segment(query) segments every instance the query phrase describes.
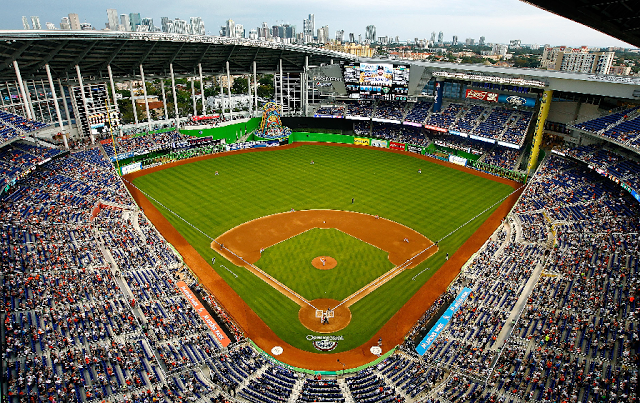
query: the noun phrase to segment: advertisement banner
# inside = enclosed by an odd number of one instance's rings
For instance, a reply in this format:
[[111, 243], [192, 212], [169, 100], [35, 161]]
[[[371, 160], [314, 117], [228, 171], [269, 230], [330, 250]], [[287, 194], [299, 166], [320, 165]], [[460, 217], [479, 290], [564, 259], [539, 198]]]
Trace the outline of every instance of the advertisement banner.
[[390, 141], [389, 146], [390, 149], [401, 150], [405, 150], [405, 143], [400, 143], [392, 141]]
[[472, 290], [468, 288], [463, 288], [459, 294], [440, 318], [416, 348], [416, 352], [421, 355], [424, 355], [440, 333], [459, 309], [469, 296], [471, 294]]
[[128, 165], [122, 166], [121, 171], [122, 171], [122, 175], [124, 175], [141, 170], [141, 162], [137, 162], [137, 163], [130, 164]]
[[465, 158], [453, 155], [449, 155], [449, 162], [459, 165], [466, 166], [467, 162], [467, 159]]
[[204, 306], [203, 306], [192, 292], [186, 283], [182, 281], [178, 281], [176, 285], [189, 301], [199, 315], [215, 336], [223, 347], [227, 347], [230, 343], [230, 339], [228, 337], [215, 321], [209, 314]]
[[436, 126], [430, 125], [425, 125], [424, 127], [427, 129], [442, 132], [448, 132], [448, 129], [442, 128]]
[[421, 146], [411, 145], [407, 145], [407, 151], [414, 153], [421, 154], [422, 154], [422, 148]]
[[357, 145], [362, 145], [369, 146], [370, 144], [370, 139], [368, 138], [361, 138], [355, 137], [354, 140], [354, 144]]
[[449, 133], [455, 135], [457, 135], [463, 137], [468, 137], [468, 134], [466, 133], [461, 132], [453, 130], [449, 130]]
[[434, 101], [433, 105], [432, 110], [434, 113], [438, 113], [441, 109], [442, 105], [443, 97], [444, 82], [440, 81], [436, 81], [435, 83], [434, 94]]
[[500, 94], [498, 100], [501, 103], [506, 103], [517, 106], [534, 107], [536, 103], [536, 101], [534, 98], [518, 96], [514, 95], [510, 95]]
[[466, 92], [465, 97], [471, 99], [475, 99], [490, 102], [498, 102], [498, 94], [496, 93], [485, 91], [475, 90], [471, 89], [467, 89]]
[[388, 148], [388, 141], [386, 140], [372, 139], [371, 142], [371, 146], [381, 148]]
[[420, 123], [412, 122], [408, 121], [404, 121], [402, 124], [404, 125], [416, 127], [422, 127], [422, 124]]
[[127, 152], [125, 153], [120, 153], [116, 155], [110, 157], [110, 159], [113, 163], [114, 162], [118, 160], [123, 160], [129, 158], [131, 158], [135, 156], [134, 152]]

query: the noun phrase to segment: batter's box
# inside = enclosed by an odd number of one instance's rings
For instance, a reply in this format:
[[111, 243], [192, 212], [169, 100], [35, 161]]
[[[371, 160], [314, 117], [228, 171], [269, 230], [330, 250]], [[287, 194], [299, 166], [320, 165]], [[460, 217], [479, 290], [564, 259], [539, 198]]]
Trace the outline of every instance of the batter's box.
[[322, 318], [323, 316], [324, 311], [319, 309], [316, 309], [315, 312], [315, 317], [318, 318]]

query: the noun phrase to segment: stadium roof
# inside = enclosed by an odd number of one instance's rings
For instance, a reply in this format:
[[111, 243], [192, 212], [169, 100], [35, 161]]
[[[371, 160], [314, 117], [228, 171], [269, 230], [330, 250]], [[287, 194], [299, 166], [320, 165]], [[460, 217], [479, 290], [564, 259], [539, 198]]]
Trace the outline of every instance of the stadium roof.
[[111, 65], [115, 77], [128, 77], [140, 75], [139, 64], [143, 65], [145, 75], [169, 75], [169, 66], [172, 62], [175, 74], [195, 74], [198, 70], [198, 63], [202, 64], [203, 73], [207, 75], [226, 73], [227, 60], [232, 74], [246, 74], [251, 72], [254, 60], [259, 73], [276, 71], [281, 58], [284, 72], [301, 72], [305, 64], [305, 56], [309, 57], [309, 65], [328, 64], [342, 60], [354, 60], [356, 56], [312, 47], [271, 42], [219, 37], [156, 33], [112, 32], [98, 31], [0, 31], [0, 81], [14, 81], [16, 77], [12, 62], [17, 59], [23, 79], [47, 79], [44, 65], [48, 63], [54, 78], [76, 78], [75, 65], [79, 65], [83, 78], [87, 80], [108, 77], [107, 65]]
[[640, 48], [640, 3], [636, 1], [622, 0], [609, 0], [605, 1], [599, 0], [522, 0], [522, 1], [585, 25]]

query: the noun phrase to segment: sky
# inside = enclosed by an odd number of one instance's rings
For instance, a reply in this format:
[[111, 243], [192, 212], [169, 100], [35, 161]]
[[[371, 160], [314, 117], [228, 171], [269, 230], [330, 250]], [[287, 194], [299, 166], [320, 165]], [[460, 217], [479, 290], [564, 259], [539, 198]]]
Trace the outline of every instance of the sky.
[[267, 0], [257, 1], [253, 0], [213, 1], [199, 0], [107, 0], [22, 0], [5, 2], [0, 20], [0, 29], [22, 29], [22, 16], [39, 16], [43, 29], [47, 21], [59, 25], [61, 17], [74, 12], [79, 14], [81, 22], [88, 22], [98, 29], [103, 29], [107, 20], [106, 8], [116, 8], [119, 14], [140, 13], [142, 17], [153, 17], [155, 25], [160, 27], [160, 17], [178, 18], [187, 20], [193, 16], [200, 16], [203, 20], [207, 34], [218, 35], [220, 27], [229, 19], [244, 25], [247, 35], [250, 30], [267, 22], [269, 26], [284, 23], [295, 25], [298, 33], [302, 31], [302, 21], [310, 14], [314, 14], [316, 29], [328, 24], [331, 39], [335, 37], [335, 30], [343, 29], [346, 38], [350, 32], [364, 36], [366, 25], [375, 25], [378, 36], [398, 36], [401, 41], [430, 38], [432, 31], [443, 31], [445, 41], [451, 41], [454, 34], [462, 43], [467, 38], [474, 38], [477, 42], [480, 36], [485, 36], [487, 43], [507, 43], [513, 39], [519, 39], [525, 44], [607, 47], [611, 46], [634, 47], [626, 43], [574, 22], [517, 0], [348, 0]]

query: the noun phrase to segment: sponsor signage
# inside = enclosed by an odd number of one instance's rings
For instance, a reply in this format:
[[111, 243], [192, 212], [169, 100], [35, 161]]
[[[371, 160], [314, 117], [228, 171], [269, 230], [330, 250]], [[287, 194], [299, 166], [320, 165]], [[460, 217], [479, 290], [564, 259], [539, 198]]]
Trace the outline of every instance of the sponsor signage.
[[455, 135], [463, 137], [467, 137], [470, 136], [466, 133], [461, 132], [453, 130], [449, 130], [449, 133]]
[[386, 123], [396, 124], [400, 124], [402, 123], [398, 120], [389, 119], [377, 118], [372, 118], [373, 121], [377, 122]]
[[375, 147], [384, 148], [388, 148], [388, 141], [386, 140], [372, 139], [371, 142], [371, 146]]
[[502, 146], [510, 148], [519, 149], [520, 147], [518, 145], [506, 142], [498, 141], [497, 144]]
[[356, 137], [355, 139], [354, 137], [354, 144], [358, 145], [362, 145], [369, 146], [370, 144], [370, 139], [368, 138], [360, 138]]
[[356, 120], [360, 120], [369, 121], [370, 119], [369, 117], [365, 117], [356, 115], [345, 115], [346, 119]]
[[141, 170], [141, 164], [142, 163], [138, 162], [136, 163], [135, 163], [127, 165], [121, 167], [122, 175], [124, 175]]
[[392, 141], [390, 141], [389, 146], [390, 149], [401, 150], [405, 150], [405, 143], [400, 143]]
[[418, 127], [422, 127], [422, 124], [414, 122], [406, 121], [405, 120], [402, 124], [404, 125]]
[[314, 117], [317, 118], [344, 118], [344, 116], [340, 115], [330, 115], [318, 114], [314, 114]]
[[534, 98], [518, 96], [516, 95], [509, 95], [501, 94], [498, 98], [499, 103], [507, 103], [516, 106], [520, 106], [531, 107], [535, 106], [536, 102]]
[[461, 157], [453, 155], [449, 155], [449, 162], [459, 165], [464, 166], [466, 166], [467, 160], [466, 158]]
[[473, 135], [469, 135], [470, 138], [481, 141], [490, 143], [495, 144], [495, 140], [493, 139], [489, 139], [484, 137]]
[[441, 77], [482, 82], [490, 82], [495, 83], [537, 87], [542, 88], [546, 86], [546, 83], [538, 80], [529, 80], [518, 78], [512, 78], [492, 76], [486, 76], [477, 74], [457, 73], [442, 71], [434, 72], [431, 74], [436, 77]]
[[446, 129], [439, 127], [431, 125], [425, 125], [424, 127], [427, 129], [442, 132], [448, 132], [448, 129]]
[[498, 102], [498, 94], [493, 92], [484, 91], [469, 89], [467, 89], [465, 97], [469, 99], [475, 99], [484, 101], [489, 102]]
[[189, 301], [201, 318], [209, 328], [223, 347], [227, 347], [230, 343], [230, 339], [228, 337], [215, 321], [209, 314], [205, 307], [203, 306], [192, 292], [186, 283], [182, 281], [178, 281], [176, 285]]
[[125, 153], [120, 153], [116, 155], [110, 157], [110, 160], [113, 162], [125, 159], [134, 157], [136, 153], [132, 152], [127, 152]]
[[421, 355], [424, 355], [440, 333], [446, 326], [454, 315], [470, 295], [472, 291], [471, 289], [465, 287], [459, 294], [440, 318], [416, 348], [416, 352]]
[[407, 145], [407, 151], [414, 153], [421, 154], [422, 154], [422, 148], [421, 146], [411, 145]]

